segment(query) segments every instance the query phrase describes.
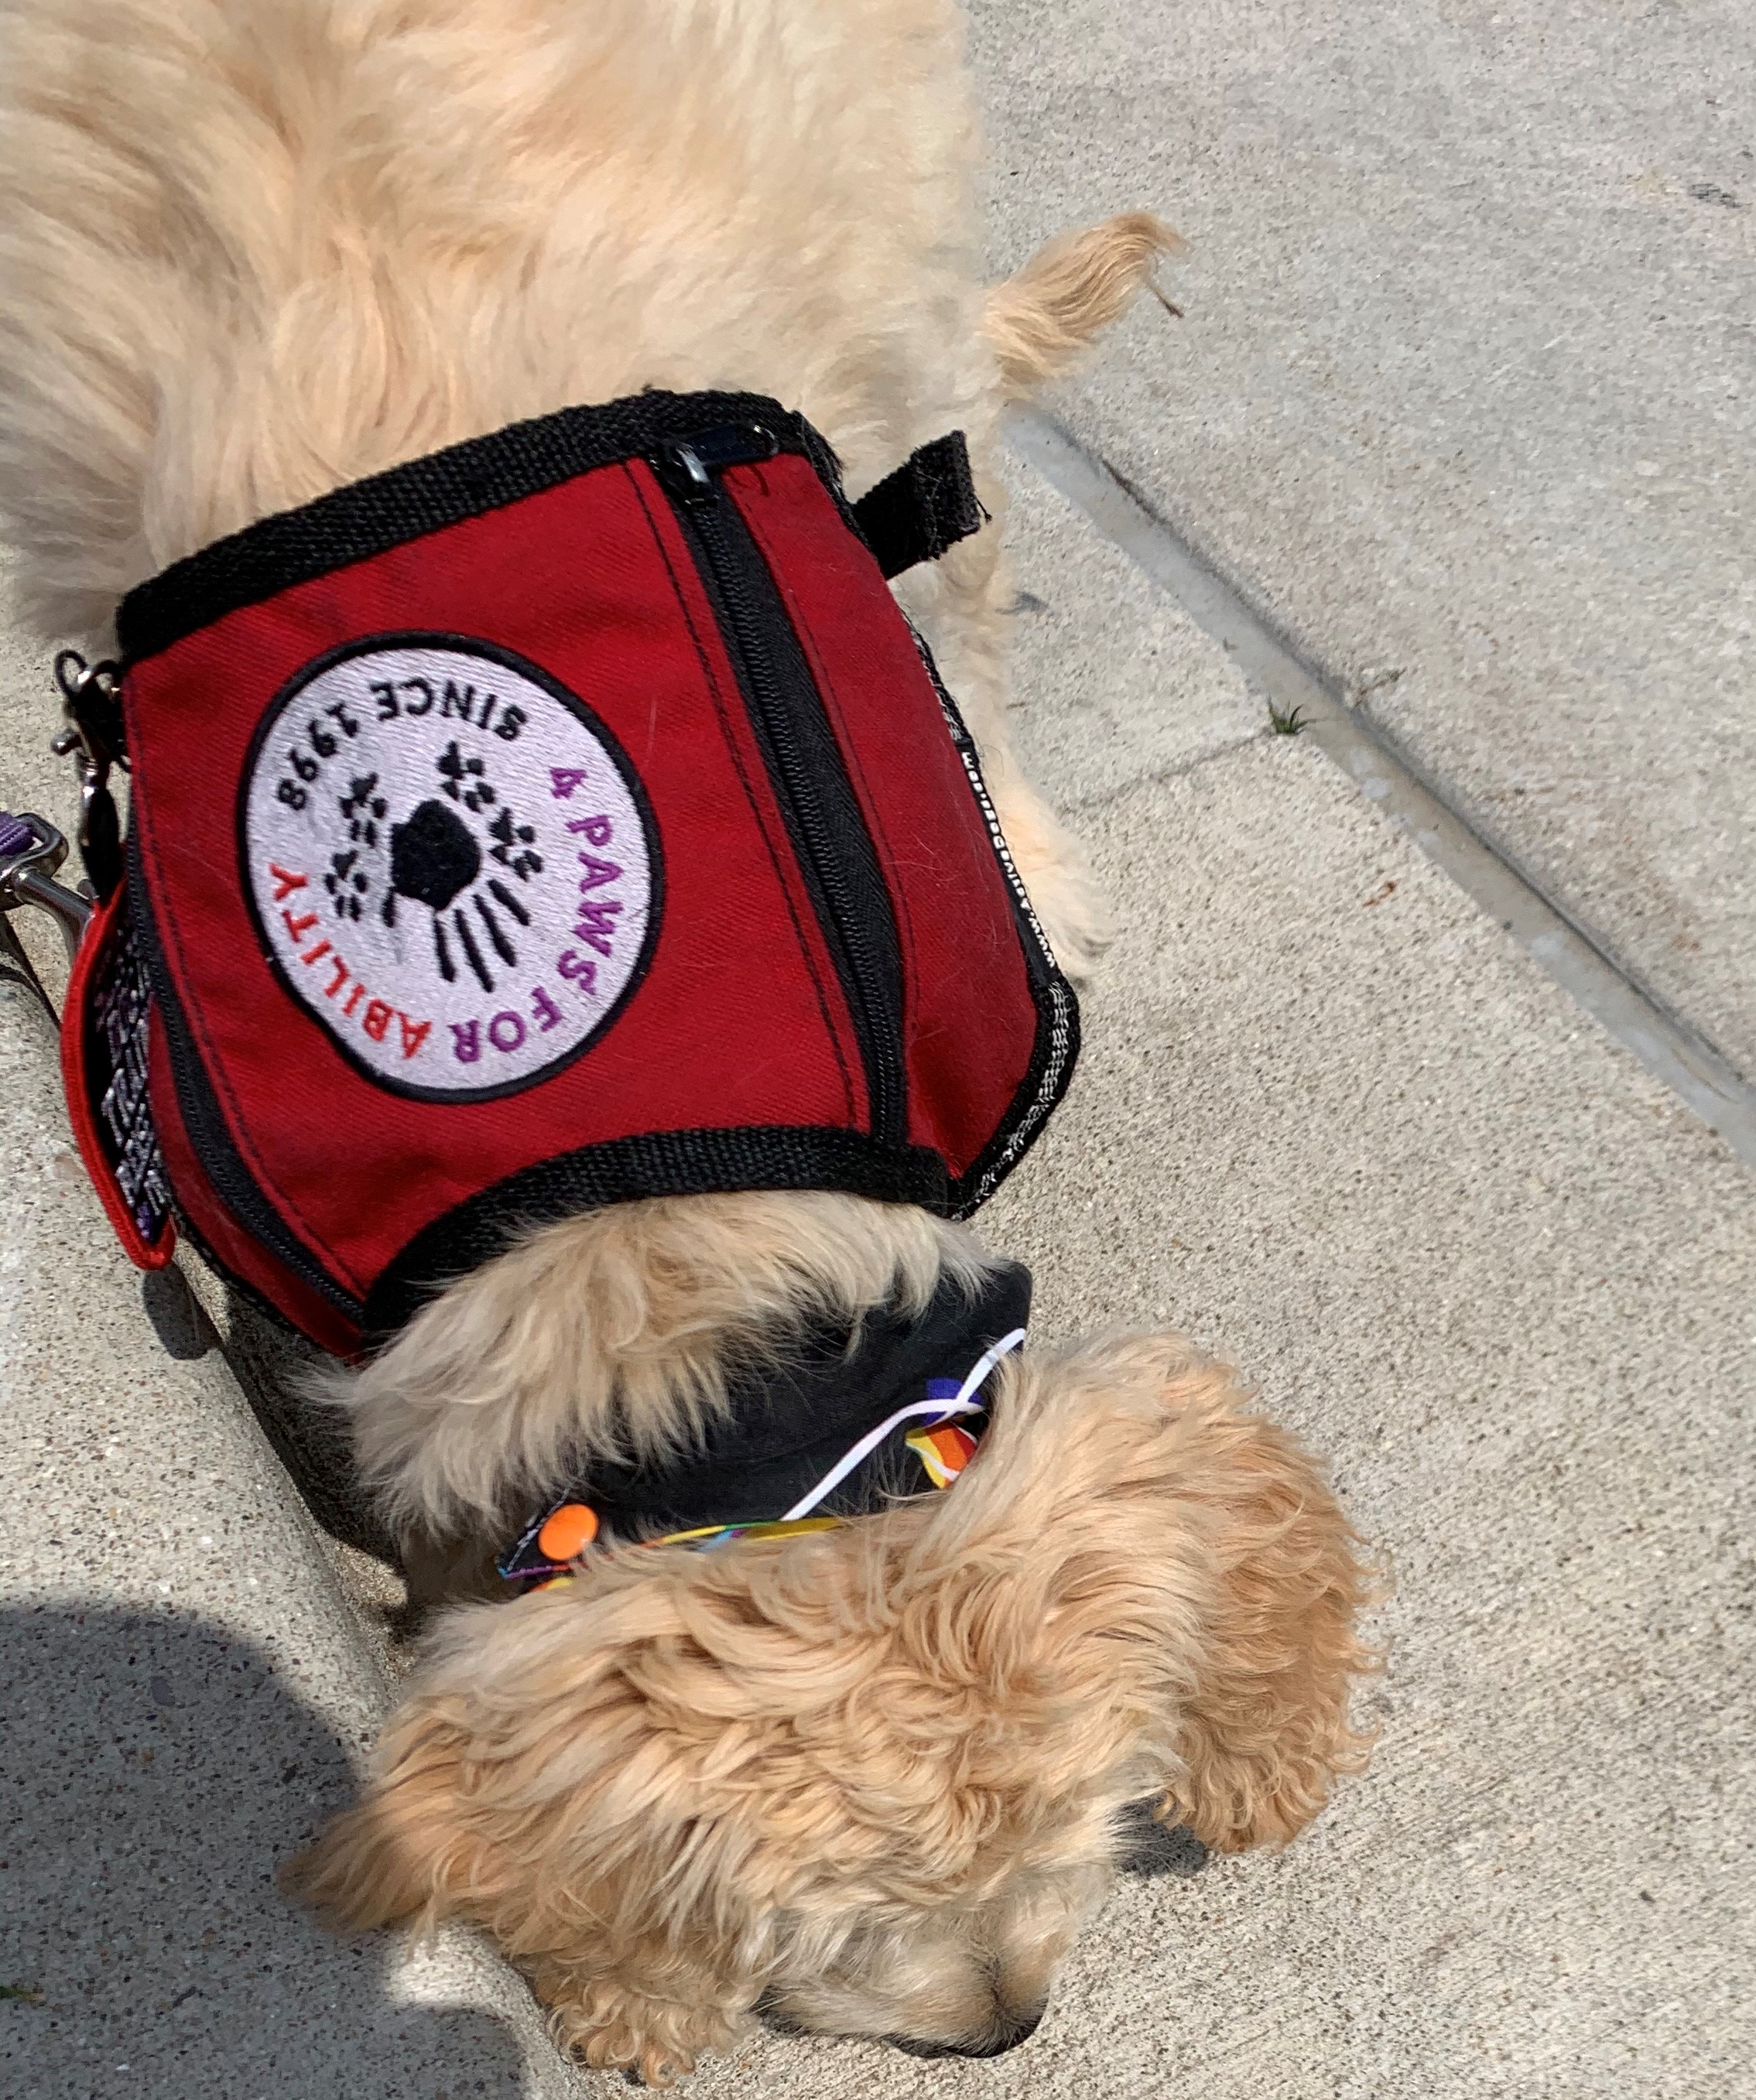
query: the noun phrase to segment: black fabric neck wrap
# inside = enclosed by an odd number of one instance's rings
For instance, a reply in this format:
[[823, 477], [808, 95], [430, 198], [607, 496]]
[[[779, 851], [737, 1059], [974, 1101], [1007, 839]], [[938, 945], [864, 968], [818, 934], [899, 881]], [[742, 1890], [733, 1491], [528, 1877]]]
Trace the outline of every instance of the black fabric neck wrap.
[[[943, 1395], [942, 1381], [960, 1384], [990, 1347], [1028, 1322], [1032, 1278], [1022, 1264], [1004, 1263], [991, 1268], [973, 1288], [947, 1275], [918, 1317], [888, 1305], [869, 1311], [854, 1331], [810, 1329], [779, 1362], [733, 1378], [726, 1409], [695, 1449], [665, 1462], [582, 1466], [527, 1524], [499, 1564], [505, 1579], [517, 1582], [555, 1572], [536, 1540], [549, 1513], [566, 1503], [584, 1503], [597, 1514], [600, 1541], [622, 1544], [707, 1527], [777, 1521], [870, 1432], [904, 1406]], [[933, 1418], [929, 1414], [899, 1423], [811, 1512], [840, 1518], [876, 1512], [893, 1500], [932, 1491], [933, 1483], [906, 1436]], [[985, 1411], [957, 1417], [958, 1424], [979, 1440], [989, 1419]]]

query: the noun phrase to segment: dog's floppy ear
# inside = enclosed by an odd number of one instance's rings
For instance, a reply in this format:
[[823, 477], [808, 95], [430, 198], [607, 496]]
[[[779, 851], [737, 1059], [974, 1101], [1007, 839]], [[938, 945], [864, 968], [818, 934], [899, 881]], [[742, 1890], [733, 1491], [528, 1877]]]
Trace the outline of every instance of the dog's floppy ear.
[[[707, 1768], [736, 1698], [673, 1605], [667, 1584], [611, 1570], [585, 1599], [584, 1581], [512, 1604], [454, 1610], [435, 1631], [421, 1685], [386, 1725], [365, 1799], [331, 1822], [281, 1875], [282, 1886], [342, 1930], [457, 1917], [482, 1926], [530, 1978], [558, 2043], [598, 2067], [629, 2066], [656, 2086], [691, 2068], [698, 2051], [726, 2045], [761, 1992], [751, 1957], [760, 1949], [739, 1858], [748, 1833], [723, 1807]], [[735, 1770], [717, 1775], [737, 1793]]]
[[402, 1709], [390, 1724], [378, 1752], [382, 1776], [362, 1802], [332, 1820], [310, 1848], [284, 1864], [277, 1877], [284, 1891], [305, 1903], [337, 1930], [356, 1931], [412, 1921], [431, 1922], [447, 1912], [449, 1895], [467, 1887], [472, 1877], [472, 1847], [458, 1806], [465, 1737], [430, 1703], [416, 1701]]
[[1322, 1807], [1335, 1776], [1362, 1765], [1368, 1740], [1349, 1725], [1352, 1681], [1376, 1662], [1354, 1630], [1370, 1587], [1354, 1535], [1315, 1462], [1286, 1433], [1252, 1411], [1233, 1374], [1171, 1335], [1095, 1343], [1011, 1368], [987, 1440], [919, 1545], [944, 1563], [952, 1619], [983, 1626], [989, 1646], [1008, 1638], [1039, 1683], [1057, 1683], [1088, 1717], [1079, 1731], [1163, 1792], [1161, 1813], [1221, 1851], [1290, 1839]]

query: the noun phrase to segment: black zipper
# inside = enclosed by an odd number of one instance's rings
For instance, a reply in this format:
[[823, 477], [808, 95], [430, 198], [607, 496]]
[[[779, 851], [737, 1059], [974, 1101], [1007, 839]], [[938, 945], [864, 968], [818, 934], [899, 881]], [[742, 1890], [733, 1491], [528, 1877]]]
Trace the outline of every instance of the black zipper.
[[694, 555], [738, 676], [743, 699], [823, 935], [836, 968], [863, 1058], [875, 1139], [897, 1146], [906, 1141], [901, 950], [889, 893], [822, 699], [780, 594], [735, 501], [726, 498], [715, 477], [726, 468], [769, 458], [778, 450], [774, 436], [757, 424], [721, 426], [664, 446], [651, 461]]

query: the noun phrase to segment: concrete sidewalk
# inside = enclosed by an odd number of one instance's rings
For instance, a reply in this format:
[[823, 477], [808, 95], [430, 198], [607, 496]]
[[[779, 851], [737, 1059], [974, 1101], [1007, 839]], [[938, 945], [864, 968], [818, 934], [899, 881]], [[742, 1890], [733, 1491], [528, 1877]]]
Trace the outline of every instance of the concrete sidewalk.
[[[704, 2095], [1271, 2100], [1723, 2100], [1749, 2078], [1745, 1979], [1756, 1966], [1751, 1872], [1756, 1220], [1750, 1171], [1304, 737], [1277, 737], [1233, 660], [1081, 514], [1020, 465], [1009, 529], [1018, 567], [1019, 733], [1027, 760], [1092, 845], [1122, 924], [1070, 1103], [983, 1225], [1035, 1267], [1043, 1337], [1113, 1324], [1176, 1323], [1241, 1362], [1272, 1410], [1330, 1455], [1355, 1520], [1395, 1564], [1376, 1762], [1291, 1851], [1130, 1879], [1078, 1951], [1037, 2036], [991, 2063], [923, 2062], [876, 2045], [764, 2038], [697, 2076]], [[1745, 646], [1756, 584], [1734, 471], [1756, 421], [1732, 364], [1751, 299], [1752, 47], [1730, 0], [1656, 11], [1410, 0], [1388, 16], [1319, 0], [1199, 0], [1143, 15], [1105, 0], [980, 0], [976, 33], [995, 136], [997, 262], [1064, 224], [1150, 204], [1198, 243], [1170, 280], [1186, 320], [1145, 305], [1057, 412], [1610, 952], [1636, 988], [1756, 1076], [1756, 882], [1747, 863], [1756, 770]], [[276, 1902], [264, 1875], [348, 1778], [384, 1694], [360, 1564], [321, 1545], [193, 1313], [145, 1304], [67, 1162], [43, 1037], [17, 1003], [0, 1008], [11, 1156], [1, 1348], [8, 1493], [7, 1757], [22, 1805], [2, 1852], [30, 1896], [0, 1902], [0, 1983], [39, 1987], [45, 2003], [0, 2002], [0, 2066], [29, 2094], [421, 2096], [622, 2090], [556, 2063], [516, 1983], [460, 1938], [423, 1968], [380, 1946], [342, 1953]], [[0, 805], [41, 796], [39, 667], [3, 660]]]
[[1409, 0], [1369, 10], [1331, 0], [1180, 0], [1173, 8], [1124, 10], [1110, 0], [971, 0], [991, 133], [995, 267], [1013, 267], [1047, 235], [1118, 209], [1156, 208], [1191, 240], [1174, 275], [1182, 323], [1144, 302], [1066, 408], [1074, 426], [1312, 655], [1654, 991], [1756, 1081], [1756, 739], [1751, 353], [1756, 318], [1756, 43], [1745, 0], [1630, 7], [1613, 0]]

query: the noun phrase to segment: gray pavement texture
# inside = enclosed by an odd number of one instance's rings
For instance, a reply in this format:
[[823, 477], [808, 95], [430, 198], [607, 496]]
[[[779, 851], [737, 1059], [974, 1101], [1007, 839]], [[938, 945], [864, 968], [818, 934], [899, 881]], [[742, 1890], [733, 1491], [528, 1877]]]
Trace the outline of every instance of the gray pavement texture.
[[[1273, 737], [1233, 664], [1073, 510], [1021, 467], [1012, 474], [1020, 746], [1090, 845], [1121, 926], [1073, 1096], [983, 1225], [1035, 1266], [1043, 1339], [1116, 1325], [1176, 1324], [1241, 1364], [1268, 1409], [1328, 1454], [1355, 1520], [1392, 1565], [1375, 1762], [1291, 1851], [1220, 1863], [1171, 1844], [1122, 1886], [1073, 1957], [1038, 2035], [991, 2063], [923, 2062], [878, 2045], [761, 2036], [697, 2075], [699, 2094], [1250, 2100], [1722, 2100], [1749, 2089], [1746, 1979], [1756, 1969], [1753, 1873], [1756, 1233], [1751, 1175], [1304, 739]], [[1698, 514], [1735, 500], [1706, 336], [1643, 391], [1643, 269], [1690, 315], [1730, 290], [1749, 221], [1688, 186], [1756, 195], [1698, 104], [1731, 94], [1749, 47], [1728, 7], [1551, 10], [1402, 5], [1394, 15], [1305, 1], [1137, 12], [981, 5], [1002, 260], [1066, 221], [1150, 202], [1201, 241], [1177, 280], [1187, 322], [1145, 308], [1061, 410], [1280, 618], [1722, 1048], [1756, 1041], [1736, 810], [1756, 792], [1723, 615], [1750, 583]], [[416, 1959], [387, 1941], [338, 1947], [279, 1904], [268, 1872], [349, 1784], [386, 1692], [372, 1564], [320, 1538], [250, 1410], [285, 1370], [210, 1292], [142, 1291], [71, 1159], [44, 1025], [0, 986], [0, 1582], [1, 1982], [42, 1993], [0, 2003], [0, 2089], [26, 2094], [410, 2098], [626, 2089], [558, 2065], [518, 1986], [464, 1939]], [[0, 805], [49, 794], [40, 668], [0, 642]], [[1546, 299], [1575, 325], [1576, 355], [1485, 377]], [[1620, 504], [1624, 476], [1649, 458], [1648, 532]]]
[[1481, 825], [1749, 1079], [1756, 1079], [1756, 717], [1752, 428], [1756, 426], [1756, 44], [1747, 0], [1401, 0], [1392, 8], [1328, 0], [1193, 0], [1143, 10], [1101, 0], [971, 0], [992, 143], [995, 267], [1013, 267], [1044, 236], [1118, 209], [1156, 208], [1192, 243], [1170, 277], [1184, 320], [1143, 302], [1059, 411], [1467, 805]]

